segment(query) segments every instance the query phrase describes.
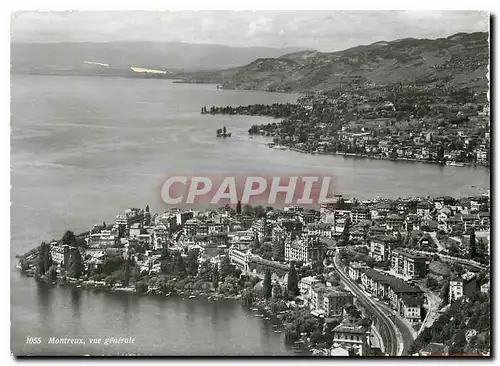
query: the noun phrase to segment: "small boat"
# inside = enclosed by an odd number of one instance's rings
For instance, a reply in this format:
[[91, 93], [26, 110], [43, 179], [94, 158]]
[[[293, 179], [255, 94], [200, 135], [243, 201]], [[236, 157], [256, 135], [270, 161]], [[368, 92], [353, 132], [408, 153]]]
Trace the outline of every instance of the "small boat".
[[189, 299], [193, 299], [197, 297], [195, 295], [191, 295], [190, 294]]
[[270, 320], [272, 318], [268, 317], [263, 318], [266, 320]]
[[446, 165], [451, 166], [462, 167], [466, 166], [462, 163], [457, 162], [453, 161], [448, 161], [447, 160]]
[[81, 288], [82, 286], [81, 285], [77, 285], [76, 288]]
[[283, 332], [279, 330], [275, 330], [272, 332], [277, 333], [281, 333]]
[[278, 327], [278, 324], [273, 324], [272, 327]]
[[258, 311], [260, 309], [256, 308], [253, 308], [250, 310], [254, 311]]
[[255, 317], [263, 317], [263, 314], [255, 314]]
[[301, 344], [305, 342], [303, 340], [299, 340], [294, 342], [296, 343], [294, 344]]
[[167, 297], [171, 295], [171, 292], [170, 292], [165, 295]]

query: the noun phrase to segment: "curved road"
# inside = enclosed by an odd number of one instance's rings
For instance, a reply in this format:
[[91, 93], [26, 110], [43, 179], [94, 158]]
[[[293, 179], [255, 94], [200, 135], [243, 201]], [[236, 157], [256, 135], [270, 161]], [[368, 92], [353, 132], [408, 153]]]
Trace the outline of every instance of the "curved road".
[[414, 340], [414, 337], [412, 331], [408, 329], [408, 327], [398, 315], [394, 315], [395, 311], [387, 305], [377, 300], [376, 304], [385, 311], [386, 314], [391, 314], [391, 319], [394, 325], [397, 327], [402, 338], [403, 345], [403, 349], [402, 354], [407, 355], [410, 348]]
[[353, 293], [357, 297], [357, 301], [359, 302], [375, 316], [379, 319], [379, 333], [383, 339], [383, 343], [385, 347], [385, 352], [391, 356], [398, 356], [402, 354], [403, 350], [402, 344], [403, 342], [398, 333], [398, 329], [395, 325], [385, 313], [381, 311], [371, 298], [367, 297], [354, 281], [347, 276], [340, 267], [338, 254], [334, 258], [333, 265], [335, 269], [341, 277], [342, 281]]

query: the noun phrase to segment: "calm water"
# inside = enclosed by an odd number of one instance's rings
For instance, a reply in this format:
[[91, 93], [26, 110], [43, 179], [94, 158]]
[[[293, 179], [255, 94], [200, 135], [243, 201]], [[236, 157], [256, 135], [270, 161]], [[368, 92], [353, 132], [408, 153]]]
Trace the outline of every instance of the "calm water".
[[[321, 172], [334, 175], [336, 192], [366, 198], [377, 196], [391, 197], [425, 195], [465, 195], [478, 193], [471, 185], [489, 188], [489, 171], [481, 168], [461, 168], [422, 164], [347, 158], [336, 156], [318, 156], [268, 149], [265, 138], [249, 138], [247, 131], [252, 124], [267, 123], [271, 119], [242, 116], [200, 116], [201, 105], [239, 105], [295, 101], [295, 95], [245, 91], [221, 91], [210, 85], [173, 84], [166, 80], [12, 75], [11, 198], [11, 258], [33, 247], [41, 240], [60, 236], [68, 228], [77, 232], [89, 229], [92, 224], [104, 221], [112, 222], [116, 213], [130, 207], [150, 205], [153, 212], [164, 209], [160, 196], [160, 188], [166, 176], [175, 172], [262, 173], [294, 173]], [[282, 334], [273, 333], [270, 325], [250, 314], [238, 304], [230, 301], [215, 304], [202, 300], [161, 299], [87, 292], [69, 288], [39, 289], [31, 279], [22, 277], [14, 270], [11, 278], [12, 326], [12, 352], [17, 353], [72, 354], [76, 352], [95, 354], [126, 352], [162, 354], [292, 354], [284, 345]], [[134, 346], [98, 346], [87, 344], [84, 349], [53, 345], [25, 345], [25, 336], [136, 337]], [[215, 130], [225, 124], [234, 136], [230, 140], [214, 139]]]

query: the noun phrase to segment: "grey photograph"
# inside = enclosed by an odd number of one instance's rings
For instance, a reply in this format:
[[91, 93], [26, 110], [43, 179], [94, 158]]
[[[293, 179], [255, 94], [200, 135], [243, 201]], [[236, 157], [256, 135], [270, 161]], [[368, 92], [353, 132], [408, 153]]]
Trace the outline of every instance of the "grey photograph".
[[490, 14], [484, 11], [339, 11], [18, 11], [11, 14], [10, 38], [11, 126], [10, 348], [13, 356], [124, 356], [447, 357], [456, 356], [491, 357], [491, 243]]

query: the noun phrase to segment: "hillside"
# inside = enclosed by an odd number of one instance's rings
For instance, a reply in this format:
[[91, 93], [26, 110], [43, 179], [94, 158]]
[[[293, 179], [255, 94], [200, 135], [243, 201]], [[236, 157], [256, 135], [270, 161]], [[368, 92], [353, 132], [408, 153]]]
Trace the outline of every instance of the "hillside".
[[117, 73], [121, 70], [128, 70], [130, 66], [149, 68], [192, 71], [197, 70], [218, 70], [241, 65], [252, 61], [257, 57], [278, 57], [284, 54], [299, 50], [294, 48], [242, 47], [234, 47], [210, 44], [195, 44], [176, 42], [126, 42], [96, 43], [77, 42], [73, 43], [11, 43], [11, 59], [12, 71], [18, 73], [30, 72], [41, 73], [55, 73], [82, 74], [102, 71], [98, 65], [84, 64], [84, 61], [89, 61], [108, 64]]
[[186, 81], [207, 82], [223, 84], [224, 88], [253, 89], [276, 91], [319, 91], [347, 86], [364, 85], [384, 85], [396, 83], [443, 84], [454, 86], [467, 85], [471, 87], [487, 88], [488, 83], [486, 77], [489, 60], [488, 33], [460, 33], [449, 37], [434, 40], [409, 38], [388, 42], [379, 42], [365, 46], [359, 46], [338, 52], [328, 53], [309, 51], [291, 53], [275, 58], [259, 58], [247, 65], [218, 72], [206, 72], [194, 73], [186, 76]]
[[491, 317], [490, 312], [491, 306], [490, 299], [490, 295], [478, 294], [472, 299], [460, 299], [455, 301], [443, 312], [432, 326], [424, 329], [415, 340], [411, 348], [411, 353], [417, 352], [422, 349], [430, 343], [441, 343], [447, 348], [450, 355], [466, 355], [471, 356], [488, 354], [491, 349]]

